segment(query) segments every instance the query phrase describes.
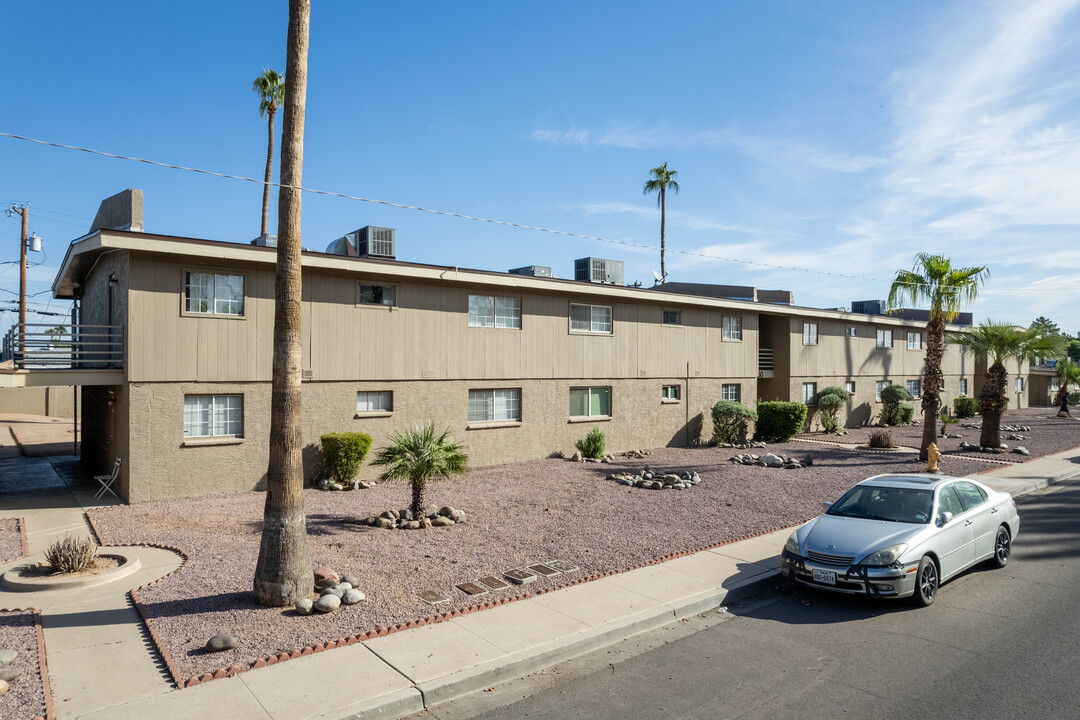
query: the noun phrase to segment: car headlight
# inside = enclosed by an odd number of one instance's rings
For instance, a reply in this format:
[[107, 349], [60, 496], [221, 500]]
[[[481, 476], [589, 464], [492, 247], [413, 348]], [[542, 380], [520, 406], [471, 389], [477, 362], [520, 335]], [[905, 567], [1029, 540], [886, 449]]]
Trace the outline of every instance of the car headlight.
[[897, 544], [872, 553], [864, 558], [859, 564], [869, 566], [890, 566], [897, 562], [901, 555], [907, 550], [907, 544]]
[[800, 551], [798, 537], [798, 529], [790, 535], [785, 544], [785, 550], [795, 555], [799, 555]]

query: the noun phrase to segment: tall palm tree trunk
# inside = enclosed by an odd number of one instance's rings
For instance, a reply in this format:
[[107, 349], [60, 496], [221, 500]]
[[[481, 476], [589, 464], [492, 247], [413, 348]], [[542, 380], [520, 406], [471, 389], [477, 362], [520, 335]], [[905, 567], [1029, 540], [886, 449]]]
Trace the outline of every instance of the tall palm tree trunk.
[[996, 361], [987, 371], [984, 384], [980, 394], [980, 407], [982, 418], [982, 427], [980, 435], [980, 445], [984, 447], [1000, 447], [1001, 443], [1000, 433], [1001, 417], [1007, 405], [1008, 399], [1006, 392], [1007, 380], [1007, 372], [1003, 364]]
[[262, 605], [279, 606], [291, 604], [311, 593], [313, 586], [313, 572], [307, 539], [303, 495], [301, 407], [301, 201], [299, 188], [302, 180], [304, 119], [310, 10], [310, 0], [290, 0], [287, 48], [287, 84], [283, 121], [283, 143], [281, 165], [281, 187], [279, 191], [277, 265], [275, 279], [275, 313], [269, 461], [262, 538], [254, 582], [255, 601]]
[[264, 237], [268, 232], [268, 217], [270, 186], [272, 179], [272, 169], [274, 154], [274, 120], [276, 111], [276, 107], [272, 105], [267, 109], [268, 119], [268, 143], [267, 158], [264, 177], [264, 185], [262, 211], [261, 233]]
[[945, 322], [943, 314], [934, 314], [927, 325], [927, 343], [922, 391], [923, 432], [920, 450], [920, 461], [928, 461], [928, 446], [935, 441], [938, 415], [940, 409], [940, 394], [943, 382], [941, 366], [944, 353]]
[[660, 247], [661, 253], [660, 257], [661, 261], [661, 283], [666, 283], [665, 258], [665, 234], [666, 204], [665, 189], [662, 185], [660, 189], [661, 219], [661, 225], [660, 232], [661, 238]]

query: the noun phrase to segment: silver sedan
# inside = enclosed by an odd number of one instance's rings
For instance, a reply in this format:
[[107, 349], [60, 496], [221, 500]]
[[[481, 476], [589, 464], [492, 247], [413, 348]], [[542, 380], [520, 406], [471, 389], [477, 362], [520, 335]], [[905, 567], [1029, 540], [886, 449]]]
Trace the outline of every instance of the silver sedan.
[[785, 577], [799, 583], [836, 592], [864, 594], [881, 597], [912, 597], [918, 605], [927, 606], [934, 602], [939, 585], [977, 563], [988, 560], [1000, 568], [1009, 562], [1011, 545], [1019, 530], [1019, 517], [1012, 497], [968, 478], [908, 474], [876, 476], [860, 482], [834, 503], [824, 503], [826, 512], [793, 531], [782, 552], [782, 571]]

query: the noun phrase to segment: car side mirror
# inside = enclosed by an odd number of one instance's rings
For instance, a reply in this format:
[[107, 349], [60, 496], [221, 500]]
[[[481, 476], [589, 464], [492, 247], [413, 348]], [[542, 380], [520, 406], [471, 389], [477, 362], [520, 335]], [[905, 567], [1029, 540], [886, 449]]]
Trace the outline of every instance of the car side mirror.
[[823, 510], [827, 512], [832, 506], [833, 503], [826, 501], [822, 503]]
[[939, 516], [939, 520], [938, 525], [942, 526], [946, 525], [952, 521], [954, 516], [950, 511], [943, 511]]

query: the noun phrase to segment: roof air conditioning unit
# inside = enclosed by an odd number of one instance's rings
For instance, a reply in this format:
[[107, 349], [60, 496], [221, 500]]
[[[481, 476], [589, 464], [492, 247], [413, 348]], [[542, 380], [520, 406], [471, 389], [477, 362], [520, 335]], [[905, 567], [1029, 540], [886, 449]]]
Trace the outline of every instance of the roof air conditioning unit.
[[395, 229], [372, 226], [366, 226], [358, 230], [351, 232], [329, 244], [326, 253], [345, 255], [355, 257], [365, 257], [394, 260], [396, 251], [396, 234]]
[[623, 285], [623, 261], [588, 257], [575, 260], [575, 281]]
[[543, 266], [531, 265], [508, 270], [509, 274], [538, 277], [552, 277], [551, 272], [551, 268], [548, 266]]
[[856, 313], [872, 315], [880, 315], [884, 314], [887, 305], [884, 300], [870, 300], [866, 301], [852, 301], [852, 307], [851, 312]]

